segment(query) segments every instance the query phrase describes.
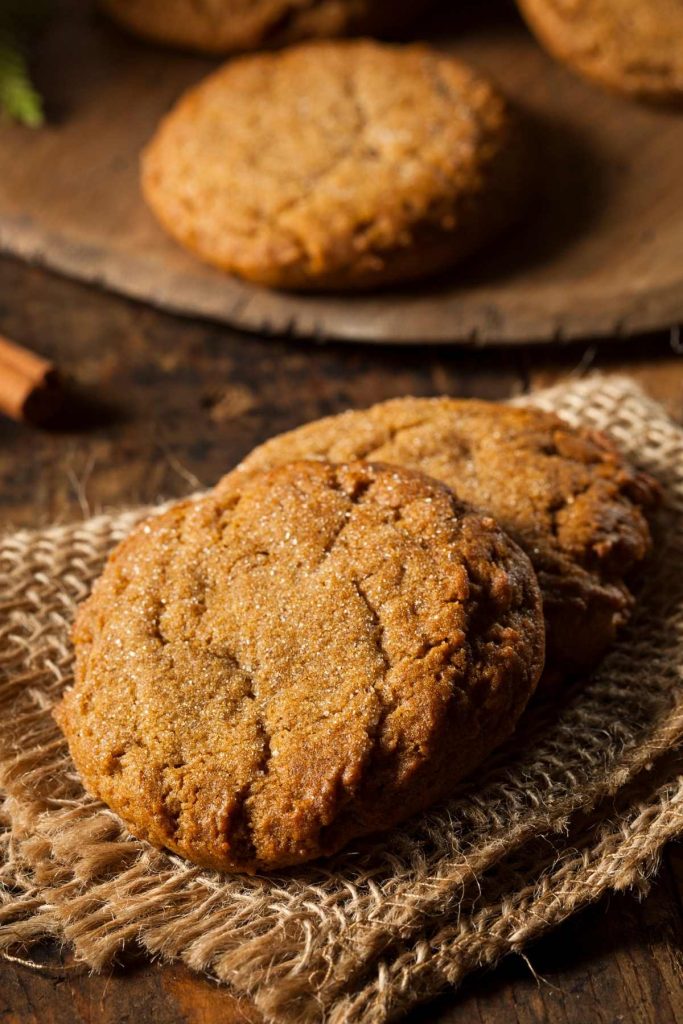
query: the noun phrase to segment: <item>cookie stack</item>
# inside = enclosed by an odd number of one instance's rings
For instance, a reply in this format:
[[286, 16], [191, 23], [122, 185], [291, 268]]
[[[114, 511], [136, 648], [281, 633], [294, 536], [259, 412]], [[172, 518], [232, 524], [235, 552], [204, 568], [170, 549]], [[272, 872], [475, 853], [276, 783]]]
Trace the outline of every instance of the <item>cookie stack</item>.
[[633, 599], [626, 579], [648, 554], [650, 537], [646, 514], [657, 502], [658, 485], [626, 464], [606, 438], [572, 428], [549, 414], [467, 401], [406, 398], [315, 422], [263, 444], [207, 494], [151, 517], [116, 549], [75, 623], [76, 681], [55, 712], [86, 786], [120, 815], [134, 833], [206, 867], [251, 873], [279, 869], [333, 853], [354, 839], [385, 829], [445, 798], [512, 732], [540, 680], [548, 688], [594, 665], [629, 614]]

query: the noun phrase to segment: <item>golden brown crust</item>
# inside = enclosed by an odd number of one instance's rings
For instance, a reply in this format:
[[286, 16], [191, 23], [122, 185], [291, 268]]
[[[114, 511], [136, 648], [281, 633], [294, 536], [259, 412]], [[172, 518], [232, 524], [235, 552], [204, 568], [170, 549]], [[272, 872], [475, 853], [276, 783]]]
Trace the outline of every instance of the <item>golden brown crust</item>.
[[308, 38], [325, 38], [357, 33], [377, 34], [386, 31], [394, 32], [426, 8], [424, 0], [303, 0], [100, 0], [100, 6], [124, 28], [151, 41], [171, 46], [218, 54], [285, 45]]
[[280, 53], [244, 57], [225, 66], [186, 94], [162, 123], [143, 156], [142, 188], [149, 205], [170, 234], [207, 262], [261, 284], [290, 289], [358, 289], [375, 287], [435, 272], [462, 259], [515, 217], [523, 191], [524, 157], [521, 133], [504, 100], [488, 82], [454, 59], [422, 46], [396, 47], [365, 41], [306, 44]]
[[678, 0], [518, 0], [519, 6], [536, 35], [552, 54], [586, 76], [611, 89], [652, 100], [674, 100], [683, 97], [683, 4]]
[[557, 417], [534, 409], [519, 409], [475, 400], [400, 398], [373, 407], [319, 420], [266, 442], [248, 457], [237, 472], [259, 471], [294, 459], [323, 458], [335, 462], [364, 457], [416, 468], [446, 483], [462, 500], [489, 513], [528, 553], [539, 577], [548, 625], [547, 680], [586, 670], [598, 661], [630, 613], [633, 600], [624, 579], [645, 557], [650, 547], [650, 534], [644, 512], [657, 501], [658, 487], [652, 479], [636, 472], [620, 457], [608, 439], [591, 432], [574, 430]]
[[246, 479], [243, 475], [197, 502], [186, 502], [146, 522], [117, 548], [75, 624], [76, 683], [55, 712], [86, 786], [121, 815], [135, 833], [203, 865], [226, 870], [270, 870], [331, 853], [352, 838], [390, 826], [448, 794], [455, 783], [511, 732], [536, 684], [543, 665], [544, 631], [539, 590], [528, 559], [492, 522], [460, 504], [446, 487], [414, 471], [364, 463], [339, 466], [304, 461]]

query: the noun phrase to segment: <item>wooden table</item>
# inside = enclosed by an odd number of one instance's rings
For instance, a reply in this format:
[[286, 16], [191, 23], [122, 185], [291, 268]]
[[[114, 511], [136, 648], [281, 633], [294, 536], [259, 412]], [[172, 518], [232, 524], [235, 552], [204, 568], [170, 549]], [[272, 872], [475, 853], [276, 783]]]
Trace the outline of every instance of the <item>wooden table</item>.
[[[214, 480], [256, 444], [271, 434], [320, 415], [406, 393], [425, 395], [436, 393], [501, 398], [593, 369], [631, 374], [683, 421], [683, 358], [675, 337], [639, 338], [628, 343], [503, 350], [323, 346], [259, 339], [207, 324], [180, 320], [8, 260], [0, 260], [0, 331], [53, 358], [76, 378], [85, 398], [62, 431], [39, 432], [5, 421], [0, 422], [0, 501], [3, 526], [34, 525], [84, 516], [100, 509], [182, 495]], [[587, 910], [528, 950], [528, 962], [511, 958], [494, 971], [471, 978], [460, 991], [412, 1013], [409, 1024], [669, 1024], [683, 1019], [683, 854], [674, 846], [667, 854], [649, 895], [640, 902], [629, 895], [614, 896]], [[51, 949], [30, 953], [47, 966], [43, 973], [0, 959], [0, 1023], [5, 1024], [221, 1024], [257, 1020], [255, 1013], [224, 990], [178, 966], [137, 964], [97, 978], [75, 971]]]

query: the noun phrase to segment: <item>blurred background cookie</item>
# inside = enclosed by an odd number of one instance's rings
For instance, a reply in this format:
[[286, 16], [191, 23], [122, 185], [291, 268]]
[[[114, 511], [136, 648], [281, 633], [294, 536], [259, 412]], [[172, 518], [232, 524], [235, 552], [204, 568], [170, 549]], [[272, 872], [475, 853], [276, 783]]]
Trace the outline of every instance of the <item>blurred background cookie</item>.
[[428, 3], [416, 0], [316, 0], [312, 3], [299, 0], [166, 0], [100, 0], [101, 7], [123, 27], [149, 40], [167, 45], [213, 53], [224, 53], [277, 46], [312, 37], [326, 38], [345, 34], [395, 32], [419, 12], [424, 12]]
[[368, 41], [311, 42], [285, 51], [244, 57], [228, 64], [187, 93], [160, 125], [143, 157], [142, 187], [147, 201], [167, 231], [204, 260], [253, 281], [287, 289], [363, 289], [427, 275], [450, 266], [480, 246], [516, 216], [527, 187], [523, 133], [501, 95], [489, 82], [457, 60], [424, 46], [396, 47]]
[[518, 4], [534, 32], [551, 53], [577, 71], [612, 89], [644, 98], [667, 100], [683, 96], [683, 3], [679, 0], [518, 0]]

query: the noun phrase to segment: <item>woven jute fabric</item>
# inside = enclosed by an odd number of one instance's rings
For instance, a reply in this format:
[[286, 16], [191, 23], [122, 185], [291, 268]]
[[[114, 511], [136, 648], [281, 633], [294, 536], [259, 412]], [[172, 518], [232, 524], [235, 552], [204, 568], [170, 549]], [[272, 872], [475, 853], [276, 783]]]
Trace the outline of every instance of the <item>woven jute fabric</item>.
[[530, 706], [514, 738], [443, 806], [382, 838], [364, 841], [329, 861], [273, 877], [229, 877], [199, 869], [132, 838], [115, 815], [84, 792], [50, 710], [73, 675], [69, 629], [77, 603], [87, 595], [109, 551], [147, 510], [101, 516], [84, 523], [10, 535], [1, 542], [0, 745], [1, 828], [0, 949], [17, 950], [49, 937], [72, 946], [77, 957], [96, 970], [108, 965], [130, 944], [158, 957], [179, 958], [250, 996], [271, 1021], [384, 1022], [463, 977], [470, 969], [496, 961], [609, 889], [645, 884], [664, 842], [683, 831], [683, 758], [678, 751], [683, 725], [683, 432], [630, 382], [614, 378], [590, 378], [525, 398], [574, 422], [606, 430], [630, 459], [659, 478], [666, 496], [655, 527], [655, 550], [644, 574], [634, 619], [594, 676]]

